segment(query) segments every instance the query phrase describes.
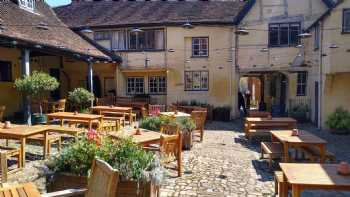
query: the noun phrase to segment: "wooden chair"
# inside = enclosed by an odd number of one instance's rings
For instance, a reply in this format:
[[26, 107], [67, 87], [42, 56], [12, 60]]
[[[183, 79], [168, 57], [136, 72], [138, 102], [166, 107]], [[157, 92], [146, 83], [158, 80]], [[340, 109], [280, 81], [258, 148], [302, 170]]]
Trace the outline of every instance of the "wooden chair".
[[0, 106], [0, 122], [3, 121], [4, 112], [6, 108], [6, 106]]
[[[61, 139], [62, 135], [58, 133], [49, 133], [48, 135], [47, 142], [46, 144], [44, 140], [44, 136], [43, 134], [39, 134], [28, 137], [27, 140], [29, 142], [35, 142], [40, 143], [43, 147], [44, 155], [49, 154], [50, 154], [51, 150], [51, 148], [52, 144], [57, 143], [58, 152], [59, 151], [61, 151], [61, 147], [62, 141]], [[45, 144], [49, 145], [47, 146], [49, 147], [45, 147]]]
[[[300, 149], [304, 155], [304, 156], [309, 162], [314, 163], [320, 162], [321, 158], [321, 154], [319, 149], [315, 147], [309, 146], [311, 147], [301, 147]], [[325, 158], [326, 161], [330, 163], [335, 163], [337, 162], [336, 157], [332, 152], [328, 151], [326, 151]]]
[[118, 171], [112, 168], [109, 164], [104, 161], [97, 159], [95, 159], [92, 164], [91, 173], [88, 183], [87, 189], [72, 189], [55, 192], [41, 195], [44, 197], [62, 197], [75, 196], [85, 194], [85, 197], [94, 197], [98, 196], [109, 197], [116, 197], [119, 179], [119, 175]]
[[55, 106], [54, 104], [53, 107], [52, 111], [55, 112], [64, 112], [66, 107], [66, 99], [60, 99]]
[[207, 112], [205, 111], [192, 111], [191, 113], [191, 117], [194, 121], [196, 125], [196, 127], [194, 131], [192, 131], [196, 134], [199, 133], [200, 140], [202, 143], [204, 136], [204, 129], [206, 118]]
[[[21, 168], [22, 159], [21, 154], [21, 152], [19, 148], [13, 148], [5, 146], [0, 146], [0, 156], [1, 174], [2, 172], [1, 181], [2, 183], [7, 182], [8, 176], [8, 174], [15, 172], [19, 169]], [[17, 159], [17, 169], [16, 169], [9, 171], [8, 172], [8, 167], [7, 162], [10, 157], [16, 157]]]
[[282, 197], [287, 196], [288, 196], [288, 184], [287, 180], [285, 180], [284, 176], [282, 171], [275, 171], [274, 175], [275, 189], [275, 193], [276, 197], [278, 195]]
[[148, 105], [148, 112], [150, 116], [158, 115], [160, 112], [165, 112], [166, 110], [166, 106], [164, 105]]
[[283, 148], [281, 143], [277, 142], [261, 142], [261, 159], [264, 159], [264, 155], [267, 154], [268, 156], [268, 158], [269, 168], [272, 169], [273, 161], [277, 159], [281, 159], [282, 158]]

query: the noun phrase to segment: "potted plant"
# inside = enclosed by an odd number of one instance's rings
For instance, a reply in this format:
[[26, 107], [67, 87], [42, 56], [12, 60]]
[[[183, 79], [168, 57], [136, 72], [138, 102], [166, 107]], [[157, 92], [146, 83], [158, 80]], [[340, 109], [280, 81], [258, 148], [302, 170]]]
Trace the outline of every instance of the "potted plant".
[[30, 100], [34, 100], [38, 102], [39, 104], [39, 113], [37, 114], [33, 114], [32, 121], [34, 124], [37, 123], [44, 123], [46, 122], [46, 118], [43, 114], [42, 107], [42, 103], [44, 99], [50, 91], [56, 90], [59, 86], [59, 82], [55, 79], [57, 78], [52, 77], [48, 74], [43, 72], [34, 71], [30, 76], [24, 76], [23, 78], [17, 79], [15, 81], [15, 88], [19, 91], [29, 96]]
[[143, 197], [152, 196], [156, 196], [158, 187], [162, 180], [163, 174], [163, 170], [161, 169], [159, 159], [152, 153], [144, 151], [142, 148], [132, 142], [131, 138], [122, 139], [115, 142], [110, 139], [106, 138], [102, 140], [97, 132], [93, 130], [88, 132], [87, 136], [80, 138], [71, 144], [67, 148], [63, 150], [61, 154], [53, 158], [47, 163], [50, 173], [47, 173], [47, 191], [52, 192], [66, 189], [77, 188], [86, 188], [87, 184], [87, 179], [92, 161], [96, 157], [105, 161], [120, 172], [120, 180], [118, 184], [117, 196], [138, 196]]
[[88, 111], [89, 107], [89, 104], [95, 99], [94, 94], [83, 88], [77, 88], [72, 91], [68, 93], [68, 100], [73, 107], [74, 105], [75, 110], [83, 113]]
[[332, 133], [337, 134], [349, 134], [350, 132], [350, 113], [342, 108], [338, 108], [331, 114], [330, 114], [326, 122], [326, 124], [330, 129]]
[[195, 123], [191, 118], [186, 117], [184, 118], [180, 118], [176, 120], [176, 125], [177, 123], [182, 131], [182, 139], [183, 149], [185, 150], [189, 150], [191, 149], [193, 144], [192, 141], [193, 137], [193, 133], [192, 131], [196, 128], [196, 124]]
[[151, 117], [146, 117], [141, 120], [139, 126], [139, 127], [147, 130], [156, 131], [160, 131], [160, 126], [163, 124], [167, 124], [171, 122], [170, 118], [163, 116], [149, 116]]
[[289, 116], [295, 119], [299, 122], [303, 123], [308, 121], [309, 117], [308, 118], [309, 112], [310, 110], [308, 105], [306, 104], [299, 104], [291, 109], [289, 113]]
[[218, 107], [214, 108], [213, 112], [214, 120], [218, 121], [222, 121], [226, 122], [230, 121], [231, 117], [230, 119], [231, 115], [230, 117], [231, 111], [231, 107], [229, 106], [221, 106], [223, 107]]

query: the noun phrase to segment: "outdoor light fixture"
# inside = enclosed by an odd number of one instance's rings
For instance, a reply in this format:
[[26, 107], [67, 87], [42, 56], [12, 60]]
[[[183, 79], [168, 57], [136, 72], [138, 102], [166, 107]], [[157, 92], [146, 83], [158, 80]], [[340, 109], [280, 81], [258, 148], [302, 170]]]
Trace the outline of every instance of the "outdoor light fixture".
[[241, 28], [237, 29], [235, 32], [235, 34], [240, 35], [248, 35], [249, 33], [249, 31], [245, 29]]
[[188, 21], [181, 26], [186, 29], [191, 29], [195, 27]]
[[139, 28], [134, 28], [129, 32], [134, 33], [138, 33], [143, 32], [143, 30]]
[[15, 41], [11, 41], [12, 46], [13, 45], [17, 45], [18, 43], [18, 42], [14, 40]]
[[43, 47], [41, 45], [37, 44], [33, 46], [36, 48], [41, 49]]
[[310, 33], [306, 32], [302, 33], [298, 35], [300, 38], [308, 38], [312, 36]]
[[93, 33], [93, 31], [92, 30], [88, 28], [85, 28], [79, 31], [82, 33], [85, 33], [90, 34], [88, 33]]
[[260, 49], [260, 52], [268, 52], [270, 50], [267, 48], [264, 48]]
[[340, 47], [335, 44], [331, 44], [329, 48], [331, 49], [335, 49]]

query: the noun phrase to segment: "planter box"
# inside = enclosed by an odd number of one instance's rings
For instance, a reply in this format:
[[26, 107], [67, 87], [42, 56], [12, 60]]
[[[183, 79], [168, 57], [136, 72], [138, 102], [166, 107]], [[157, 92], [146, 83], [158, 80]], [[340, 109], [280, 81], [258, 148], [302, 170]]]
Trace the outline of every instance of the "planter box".
[[[135, 181], [120, 181], [118, 184], [117, 197], [156, 197], [158, 192], [158, 187], [153, 184], [149, 182], [145, 183], [141, 182], [139, 184]], [[47, 179], [47, 191], [50, 192], [58, 191], [67, 189], [71, 189], [86, 188], [87, 186], [87, 177], [83, 176], [78, 176], [70, 174], [64, 173], [56, 173], [51, 179]]]

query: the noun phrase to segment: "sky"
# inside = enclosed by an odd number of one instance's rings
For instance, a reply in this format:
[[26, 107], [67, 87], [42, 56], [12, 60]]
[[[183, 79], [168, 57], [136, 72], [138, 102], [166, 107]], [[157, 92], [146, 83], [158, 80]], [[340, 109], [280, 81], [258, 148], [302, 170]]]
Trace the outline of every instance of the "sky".
[[70, 0], [45, 0], [50, 6], [54, 7], [68, 4], [72, 1]]

